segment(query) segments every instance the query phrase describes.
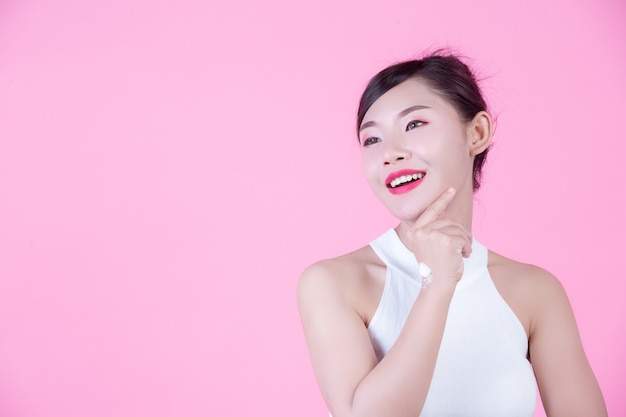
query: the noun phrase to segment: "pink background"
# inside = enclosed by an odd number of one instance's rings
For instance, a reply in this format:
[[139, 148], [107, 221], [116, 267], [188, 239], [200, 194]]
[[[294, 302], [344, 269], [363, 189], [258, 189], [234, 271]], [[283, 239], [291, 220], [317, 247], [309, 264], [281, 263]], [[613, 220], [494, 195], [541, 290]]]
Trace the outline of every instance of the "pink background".
[[573, 304], [587, 353], [613, 416], [626, 415], [624, 388], [626, 340], [626, 219], [626, 81], [626, 5], [620, 0], [430, 1], [239, 1], [5, 0], [0, 3], [0, 415], [4, 417], [75, 416], [323, 416], [327, 414], [311, 370], [295, 303], [296, 280], [306, 264], [360, 247], [395, 224], [362, 180], [353, 125], [358, 97], [369, 77], [387, 64], [419, 54], [424, 49], [450, 45], [470, 57], [486, 79], [483, 85], [499, 124], [482, 191], [477, 196], [475, 235], [492, 249], [519, 260], [539, 264], [560, 277]]

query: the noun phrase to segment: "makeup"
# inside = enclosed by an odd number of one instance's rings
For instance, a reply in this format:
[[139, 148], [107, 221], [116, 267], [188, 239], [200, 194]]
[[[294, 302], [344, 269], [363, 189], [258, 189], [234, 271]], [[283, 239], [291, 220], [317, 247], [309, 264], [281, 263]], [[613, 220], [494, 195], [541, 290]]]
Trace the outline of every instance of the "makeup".
[[408, 192], [416, 188], [423, 180], [427, 172], [417, 170], [407, 169], [392, 172], [386, 179], [385, 182], [389, 192], [395, 195]]

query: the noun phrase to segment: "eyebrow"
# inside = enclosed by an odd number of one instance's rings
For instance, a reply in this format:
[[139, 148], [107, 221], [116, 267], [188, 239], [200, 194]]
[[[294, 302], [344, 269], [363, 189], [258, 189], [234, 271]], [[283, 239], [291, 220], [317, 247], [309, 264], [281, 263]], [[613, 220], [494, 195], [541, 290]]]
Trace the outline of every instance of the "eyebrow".
[[[427, 109], [431, 108], [429, 106], [421, 105], [415, 105], [407, 108], [401, 111], [398, 115], [399, 118], [401, 118], [416, 110]], [[366, 128], [377, 125], [375, 124], [377, 123], [373, 121], [369, 121], [367, 122], [362, 124], [360, 128], [359, 127], [359, 132]]]

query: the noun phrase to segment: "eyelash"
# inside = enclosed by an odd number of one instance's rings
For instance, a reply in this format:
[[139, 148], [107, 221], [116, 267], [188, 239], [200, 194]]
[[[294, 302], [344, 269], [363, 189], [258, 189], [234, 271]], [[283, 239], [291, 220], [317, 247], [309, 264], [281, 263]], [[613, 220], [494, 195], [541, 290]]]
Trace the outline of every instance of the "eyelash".
[[376, 137], [367, 137], [363, 142], [363, 146], [367, 146], [371, 145], [380, 141], [380, 138]]
[[[407, 124], [406, 131], [408, 131], [420, 126], [427, 124], [423, 121], [419, 120], [413, 120]], [[410, 127], [411, 125], [415, 125], [414, 127]]]
[[[412, 130], [418, 127], [422, 126], [426, 124], [426, 122], [419, 120], [413, 120], [407, 124], [406, 131]], [[380, 138], [376, 137], [367, 137], [363, 142], [363, 146], [369, 146], [374, 144], [380, 142]], [[414, 125], [413, 128], [409, 126]]]

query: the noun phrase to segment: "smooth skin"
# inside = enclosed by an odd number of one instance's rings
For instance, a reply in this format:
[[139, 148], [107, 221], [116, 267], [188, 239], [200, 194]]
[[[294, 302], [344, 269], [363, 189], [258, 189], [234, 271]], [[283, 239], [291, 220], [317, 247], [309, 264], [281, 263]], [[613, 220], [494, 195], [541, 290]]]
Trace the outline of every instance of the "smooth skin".
[[[490, 145], [493, 130], [491, 118], [486, 112], [480, 112], [469, 122], [462, 121], [453, 106], [431, 90], [425, 81], [411, 79], [393, 88], [378, 99], [366, 113], [360, 134], [363, 172], [375, 194], [400, 222], [396, 230], [403, 243], [422, 261], [431, 266], [433, 283], [420, 293], [395, 344], [381, 361], [377, 361], [367, 330], [383, 291], [386, 267], [369, 246], [336, 258], [315, 263], [303, 272], [298, 285], [298, 302], [304, 331], [315, 374], [326, 404], [334, 417], [359, 417], [372, 416], [417, 417], [422, 410], [433, 374], [452, 296], [463, 272], [463, 258], [471, 254], [471, 227], [473, 196], [472, 181], [472, 159]], [[557, 279], [543, 269], [511, 260], [489, 251], [488, 268], [497, 289], [519, 319], [529, 338], [529, 355], [537, 380], [544, 407], [549, 417], [606, 416], [606, 410], [600, 390], [583, 350], [572, 310], [564, 290]], [[417, 169], [427, 173], [419, 187], [404, 194], [394, 195], [389, 192], [385, 180], [389, 174], [402, 169]]]

